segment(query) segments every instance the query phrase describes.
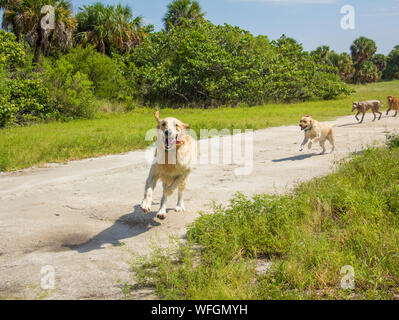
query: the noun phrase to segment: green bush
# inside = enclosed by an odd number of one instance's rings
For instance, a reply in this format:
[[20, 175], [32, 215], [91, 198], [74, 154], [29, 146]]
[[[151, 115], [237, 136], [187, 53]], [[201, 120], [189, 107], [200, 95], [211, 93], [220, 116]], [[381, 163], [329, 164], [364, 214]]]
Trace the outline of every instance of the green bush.
[[16, 123], [21, 124], [36, 120], [45, 118], [53, 112], [49, 97], [49, 93], [44, 83], [41, 79], [16, 79], [8, 81], [8, 88], [10, 96], [10, 100], [14, 106], [16, 106], [18, 110], [15, 115], [15, 119]]
[[49, 98], [49, 93], [43, 81], [39, 79], [7, 79], [7, 74], [1, 67], [0, 78], [0, 127], [3, 127], [15, 124], [22, 125], [35, 120], [47, 118], [53, 111]]
[[106, 55], [98, 53], [93, 47], [89, 46], [85, 48], [79, 46], [71, 49], [68, 54], [65, 55], [60, 59], [69, 63], [73, 66], [73, 73], [79, 72], [87, 75], [89, 80], [92, 82], [95, 94], [98, 98], [107, 99], [113, 99], [124, 100], [128, 95], [128, 91], [127, 82], [122, 71], [123, 65], [119, 61], [119, 59], [113, 59]]
[[89, 80], [87, 75], [78, 71], [74, 72], [74, 66], [64, 59], [61, 59], [56, 61], [53, 65], [47, 65], [46, 70], [44, 75], [47, 87], [48, 87], [52, 103], [56, 111], [63, 119], [74, 118], [92, 118], [95, 114], [95, 102], [93, 90], [93, 83]]
[[13, 124], [22, 125], [35, 120], [46, 118], [53, 111], [49, 99], [49, 94], [42, 80], [35, 78], [33, 74], [28, 76], [20, 77], [18, 69], [24, 66], [26, 62], [26, 56], [22, 46], [16, 40], [15, 36], [11, 33], [7, 33], [2, 30], [0, 32], [0, 96], [0, 127], [8, 126]]
[[171, 29], [169, 33], [163, 31], [151, 34], [127, 59], [132, 88], [137, 88], [138, 98], [142, 98], [145, 102], [165, 104], [173, 106], [202, 106], [206, 107], [240, 103], [259, 104], [268, 101], [304, 101], [315, 98], [334, 98], [342, 94], [347, 94], [351, 91], [341, 82], [334, 67], [324, 66], [320, 67], [308, 53], [303, 52], [303, 48], [293, 40], [284, 37], [271, 44], [266, 36], [255, 37], [248, 32], [228, 25], [216, 26], [208, 22], [191, 22], [189, 27], [178, 27]]
[[26, 61], [26, 56], [22, 46], [17, 42], [14, 34], [5, 32], [4, 30], [0, 30], [0, 65], [6, 66], [7, 70], [13, 70], [17, 67], [20, 67], [24, 65]]

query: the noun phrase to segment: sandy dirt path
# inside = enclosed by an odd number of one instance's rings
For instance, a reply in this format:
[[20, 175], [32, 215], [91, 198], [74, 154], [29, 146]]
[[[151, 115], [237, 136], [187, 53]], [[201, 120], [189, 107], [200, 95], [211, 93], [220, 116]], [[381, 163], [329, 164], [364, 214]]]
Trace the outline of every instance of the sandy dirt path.
[[[185, 196], [186, 214], [173, 212], [176, 199], [176, 194], [168, 201], [168, 218], [163, 222], [154, 217], [161, 197], [161, 185], [155, 191], [153, 212], [143, 216], [138, 206], [142, 200], [144, 184], [150, 166], [145, 159], [145, 151], [136, 151], [125, 154], [71, 162], [65, 165], [50, 165], [45, 168], [28, 169], [17, 172], [0, 174], [0, 298], [49, 299], [116, 299], [125, 298], [118, 283], [133, 282], [128, 261], [135, 255], [148, 253], [153, 240], [165, 245], [170, 234], [184, 235], [186, 226], [196, 218], [199, 210], [208, 210], [213, 199], [226, 205], [236, 191], [240, 191], [248, 195], [259, 193], [284, 192], [296, 182], [329, 173], [335, 161], [363, 148], [367, 144], [384, 141], [387, 133], [399, 129], [399, 119], [385, 118], [372, 123], [370, 113], [361, 125], [355, 123], [353, 116], [340, 118], [330, 123], [335, 123], [337, 151], [333, 154], [318, 155], [320, 148], [316, 145], [310, 153], [307, 149], [302, 154], [298, 150], [304, 136], [297, 126], [285, 126], [256, 131], [254, 135], [254, 170], [250, 175], [238, 176], [233, 173], [240, 165], [197, 165], [191, 177]], [[49, 291], [41, 289], [41, 281], [46, 274], [41, 274], [42, 268], [49, 265], [55, 270], [55, 288]], [[145, 290], [132, 295], [136, 299], [157, 298]]]

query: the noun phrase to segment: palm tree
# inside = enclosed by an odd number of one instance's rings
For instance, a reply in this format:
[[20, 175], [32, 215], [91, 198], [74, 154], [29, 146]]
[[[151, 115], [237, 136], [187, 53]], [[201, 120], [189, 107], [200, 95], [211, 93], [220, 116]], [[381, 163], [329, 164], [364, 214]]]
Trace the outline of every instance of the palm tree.
[[174, 0], [168, 5], [168, 9], [166, 14], [163, 20], [165, 25], [165, 29], [169, 32], [171, 28], [184, 24], [188, 20], [199, 20], [204, 19], [206, 13], [202, 12], [202, 9], [198, 1], [192, 0]]
[[[30, 46], [34, 47], [34, 54], [33, 63], [36, 64], [39, 62], [41, 53], [44, 52], [48, 54], [52, 46], [55, 46], [63, 51], [72, 45], [72, 36], [76, 26], [76, 21], [72, 16], [72, 6], [70, 0], [1, 0], [0, 7], [5, 9], [4, 13], [3, 22], [3, 26], [11, 26], [17, 37], [20, 37], [21, 33], [25, 34], [27, 40]], [[45, 5], [49, 5], [54, 8], [55, 22], [55, 28], [52, 30], [43, 30], [41, 24], [43, 18], [42, 9]]]
[[375, 53], [377, 49], [376, 44], [373, 40], [363, 37], [359, 37], [361, 38], [356, 39], [352, 45], [350, 49], [351, 49], [352, 58], [355, 63], [356, 64], [360, 66], [363, 62], [370, 60], [371, 58]]
[[0, 9], [4, 10], [2, 24], [2, 28], [9, 32], [11, 26], [11, 29], [14, 33], [16, 36], [18, 42], [21, 42], [21, 34], [22, 32], [21, 27], [21, 23], [17, 13], [21, 3], [21, 0], [0, 0]]
[[341, 78], [343, 80], [346, 82], [353, 82], [353, 77], [355, 73], [355, 69], [352, 58], [351, 57], [348, 53], [341, 53], [343, 54], [339, 55], [338, 62], [338, 67]]
[[311, 52], [311, 56], [314, 57], [315, 61], [319, 63], [324, 63], [333, 66], [337, 66], [339, 58], [339, 56], [335, 51], [331, 50], [329, 46], [324, 46], [319, 47], [315, 50]]
[[376, 44], [373, 40], [363, 37], [359, 37], [361, 38], [356, 39], [350, 48], [353, 61], [356, 71], [354, 75], [353, 79], [355, 83], [365, 83], [374, 82], [378, 80], [378, 72], [377, 68], [370, 60], [373, 56], [377, 50]]
[[354, 77], [356, 83], [361, 83], [363, 84], [376, 82], [379, 78], [378, 68], [370, 61], [365, 61], [361, 66], [356, 72]]
[[373, 56], [371, 60], [377, 67], [380, 72], [382, 72], [386, 69], [387, 65], [387, 57], [383, 54], [377, 54]]
[[384, 78], [390, 80], [395, 79], [393, 78], [399, 79], [399, 45], [395, 46], [388, 56], [387, 61], [387, 67], [385, 71], [384, 72]]
[[78, 28], [76, 37], [76, 41], [84, 45], [90, 44], [95, 46], [100, 53], [111, 53], [111, 48], [115, 48], [122, 52], [127, 52], [135, 46], [140, 44], [143, 40], [152, 30], [152, 26], [144, 26], [143, 18], [139, 16], [134, 18], [131, 8], [127, 6], [117, 5], [116, 7], [112, 6], [106, 6], [101, 3], [96, 3], [79, 9], [82, 10], [76, 16], [78, 23]]

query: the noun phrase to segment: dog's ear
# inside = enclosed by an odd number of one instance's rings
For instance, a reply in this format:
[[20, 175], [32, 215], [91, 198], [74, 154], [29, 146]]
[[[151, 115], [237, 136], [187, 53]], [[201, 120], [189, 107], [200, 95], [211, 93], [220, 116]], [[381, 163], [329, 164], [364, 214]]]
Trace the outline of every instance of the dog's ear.
[[190, 125], [185, 123], [182, 123], [183, 130], [184, 129], [190, 129]]
[[158, 123], [158, 125], [161, 121], [159, 114], [159, 111], [156, 111], [155, 114], [155, 118]]

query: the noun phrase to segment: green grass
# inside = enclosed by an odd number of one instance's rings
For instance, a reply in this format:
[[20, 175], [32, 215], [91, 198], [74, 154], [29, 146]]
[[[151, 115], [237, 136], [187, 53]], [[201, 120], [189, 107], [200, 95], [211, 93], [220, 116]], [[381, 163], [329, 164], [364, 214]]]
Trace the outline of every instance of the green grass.
[[[151, 143], [144, 140], [145, 133], [154, 126], [153, 110], [147, 109], [138, 109], [132, 112], [126, 113], [101, 114], [94, 120], [77, 120], [65, 123], [38, 124], [27, 127], [19, 127], [0, 130], [0, 171], [10, 171], [51, 162], [61, 162], [104, 155], [121, 153], [146, 147]], [[216, 128], [214, 129], [257, 129], [297, 123], [302, 115], [310, 114], [319, 120], [330, 120], [338, 116], [350, 114], [352, 102], [356, 100], [373, 99], [381, 99], [386, 104], [386, 97], [391, 94], [398, 95], [399, 81], [383, 82], [365, 86], [354, 86], [356, 93], [349, 97], [330, 101], [317, 101], [293, 104], [275, 104], [253, 107], [222, 108], [213, 110], [186, 109], [180, 110], [162, 110], [161, 116], [174, 116], [190, 124], [193, 130]], [[103, 110], [111, 108], [105, 105]]]
[[[334, 173], [299, 185], [292, 192], [285, 195], [259, 195], [250, 200], [239, 193], [226, 209], [216, 205], [211, 214], [203, 214], [188, 228], [187, 241], [173, 240], [167, 249], [155, 248], [150, 256], [141, 258], [133, 264], [139, 283], [133, 288], [125, 287], [125, 293], [140, 286], [150, 286], [155, 288], [158, 295], [165, 299], [318, 299], [390, 299], [399, 293], [399, 167], [399, 137], [389, 139], [388, 147], [368, 149], [361, 155], [354, 155], [351, 161], [342, 161]], [[342, 277], [341, 268], [348, 265], [354, 268], [355, 290], [342, 289], [340, 285]], [[255, 259], [264, 259], [273, 262], [271, 270], [265, 275], [256, 274], [254, 264]]]

